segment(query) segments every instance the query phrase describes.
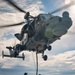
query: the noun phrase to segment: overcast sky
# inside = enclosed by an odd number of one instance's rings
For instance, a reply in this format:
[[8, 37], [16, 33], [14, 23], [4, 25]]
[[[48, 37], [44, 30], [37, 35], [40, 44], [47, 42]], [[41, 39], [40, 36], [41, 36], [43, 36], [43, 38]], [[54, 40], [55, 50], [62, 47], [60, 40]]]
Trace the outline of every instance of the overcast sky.
[[[43, 75], [75, 75], [75, 32], [74, 34], [75, 30], [75, 5], [74, 5], [69, 8], [63, 10], [57, 13], [53, 14], [53, 15], [57, 16], [61, 16], [62, 14], [65, 10], [69, 12], [70, 16], [71, 17], [73, 21], [73, 25], [72, 26], [69, 30], [69, 32], [65, 35], [61, 37], [61, 40], [58, 40], [51, 44], [52, 48], [53, 49], [49, 52], [48, 50], [44, 53], [48, 55], [48, 59], [47, 61], [43, 61], [43, 60], [40, 54], [39, 55], [39, 73]], [[7, 55], [8, 53], [9, 55], [9, 51], [4, 47], [8, 46], [12, 46], [17, 43], [19, 43], [19, 42], [14, 36], [15, 33], [19, 33], [20, 32], [23, 25], [21, 26], [9, 28], [4, 28], [0, 29], [0, 75], [22, 75], [25, 73], [23, 72], [28, 72], [28, 75], [35, 75], [35, 53], [31, 52], [24, 52], [26, 57], [27, 58], [23, 61], [22, 59], [9, 58], [6, 58], [2, 59], [1, 53], [3, 49]], [[67, 4], [71, 1], [73, 0], [12, 0], [14, 1], [23, 9], [26, 11], [29, 11], [31, 15], [36, 16], [41, 13], [47, 13], [51, 12], [60, 7]], [[24, 13], [22, 13], [18, 11], [14, 8], [2, 0], [0, 0], [0, 25], [4, 25], [16, 23], [24, 21]]]

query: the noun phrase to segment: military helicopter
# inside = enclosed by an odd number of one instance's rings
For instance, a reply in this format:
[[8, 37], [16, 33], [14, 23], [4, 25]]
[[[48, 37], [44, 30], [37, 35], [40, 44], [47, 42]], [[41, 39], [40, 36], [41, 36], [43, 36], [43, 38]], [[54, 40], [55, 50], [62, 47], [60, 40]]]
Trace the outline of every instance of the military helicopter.
[[[48, 58], [46, 54], [45, 56], [44, 53], [47, 49], [50, 51], [52, 47], [51, 47], [50, 43], [51, 44], [57, 40], [60, 40], [60, 37], [64, 35], [68, 32], [68, 30], [72, 25], [72, 21], [70, 17], [69, 16], [69, 12], [65, 11], [62, 13], [62, 17], [58, 16], [55, 16], [51, 15], [61, 10], [69, 7], [75, 4], [74, 3], [74, 2], [69, 3], [69, 4], [62, 7], [56, 10], [51, 13], [45, 14], [39, 14], [38, 16], [34, 17], [30, 15], [30, 13], [23, 10], [12, 0], [2, 0], [5, 1], [14, 7], [18, 10], [24, 13], [26, 13], [24, 17], [25, 20], [26, 18], [27, 22], [23, 27], [21, 30], [21, 33], [16, 33], [15, 36], [20, 42], [20, 44], [17, 44], [13, 47], [9, 46], [11, 47], [5, 47], [9, 50], [10, 54], [11, 55], [5, 55], [3, 50], [2, 52], [2, 56], [5, 57], [10, 57], [19, 58], [23, 58], [23, 61], [25, 57], [23, 52], [22, 56], [19, 56], [19, 53], [23, 51], [30, 51], [37, 52], [37, 54], [42, 53], [42, 57], [44, 60], [45, 62]], [[6, 25], [0, 26], [0, 28], [9, 27], [20, 25], [26, 22], [21, 22], [21, 23], [9, 25]]]

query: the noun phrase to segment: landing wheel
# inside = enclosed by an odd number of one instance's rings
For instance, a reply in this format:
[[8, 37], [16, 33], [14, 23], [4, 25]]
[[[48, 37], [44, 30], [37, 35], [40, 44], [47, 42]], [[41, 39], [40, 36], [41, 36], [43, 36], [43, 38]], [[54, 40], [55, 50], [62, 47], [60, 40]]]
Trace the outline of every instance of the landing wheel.
[[49, 51], [53, 48], [49, 45], [48, 47], [47, 47]]
[[25, 58], [25, 57], [24, 53], [22, 53], [23, 61]]
[[47, 45], [44, 45], [44, 50], [48, 49], [47, 48]]
[[44, 61], [46, 61], [48, 57], [46, 56], [48, 55], [44, 55], [43, 57]]

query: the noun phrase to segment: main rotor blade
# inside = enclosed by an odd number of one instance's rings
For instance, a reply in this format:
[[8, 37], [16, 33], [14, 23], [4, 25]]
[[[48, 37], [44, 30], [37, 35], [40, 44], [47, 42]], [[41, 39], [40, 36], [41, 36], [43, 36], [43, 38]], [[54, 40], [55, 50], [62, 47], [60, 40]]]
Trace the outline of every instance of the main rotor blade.
[[10, 0], [3, 0], [7, 2], [18, 10], [22, 12], [27, 13], [19, 7], [14, 1]]
[[0, 26], [0, 28], [12, 27], [13, 26], [18, 26], [24, 23], [25, 22], [21, 22], [16, 24], [4, 25]]
[[61, 7], [50, 13], [51, 14], [53, 14], [58, 12], [64, 9], [71, 7], [73, 5], [75, 5], [75, 2], [73, 1], [68, 4]]
[[[7, 2], [15, 8], [21, 12], [26, 13], [28, 12], [25, 11], [17, 5], [14, 1], [10, 0], [3, 0]], [[30, 15], [31, 18], [35, 18], [34, 17]]]

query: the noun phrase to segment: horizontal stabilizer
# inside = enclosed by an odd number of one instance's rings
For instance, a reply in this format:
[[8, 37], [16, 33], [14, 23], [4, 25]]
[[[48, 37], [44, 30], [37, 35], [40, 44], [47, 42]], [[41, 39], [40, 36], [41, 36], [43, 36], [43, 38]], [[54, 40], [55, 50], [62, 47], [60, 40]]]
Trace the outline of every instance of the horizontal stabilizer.
[[2, 58], [6, 57], [17, 58], [22, 58], [24, 61], [25, 57], [25, 56], [23, 52], [22, 56], [17, 56], [15, 57], [11, 55], [6, 55], [5, 56], [4, 51], [2, 51]]
[[22, 58], [24, 61], [25, 57], [26, 56], [17, 56], [17, 58]]

